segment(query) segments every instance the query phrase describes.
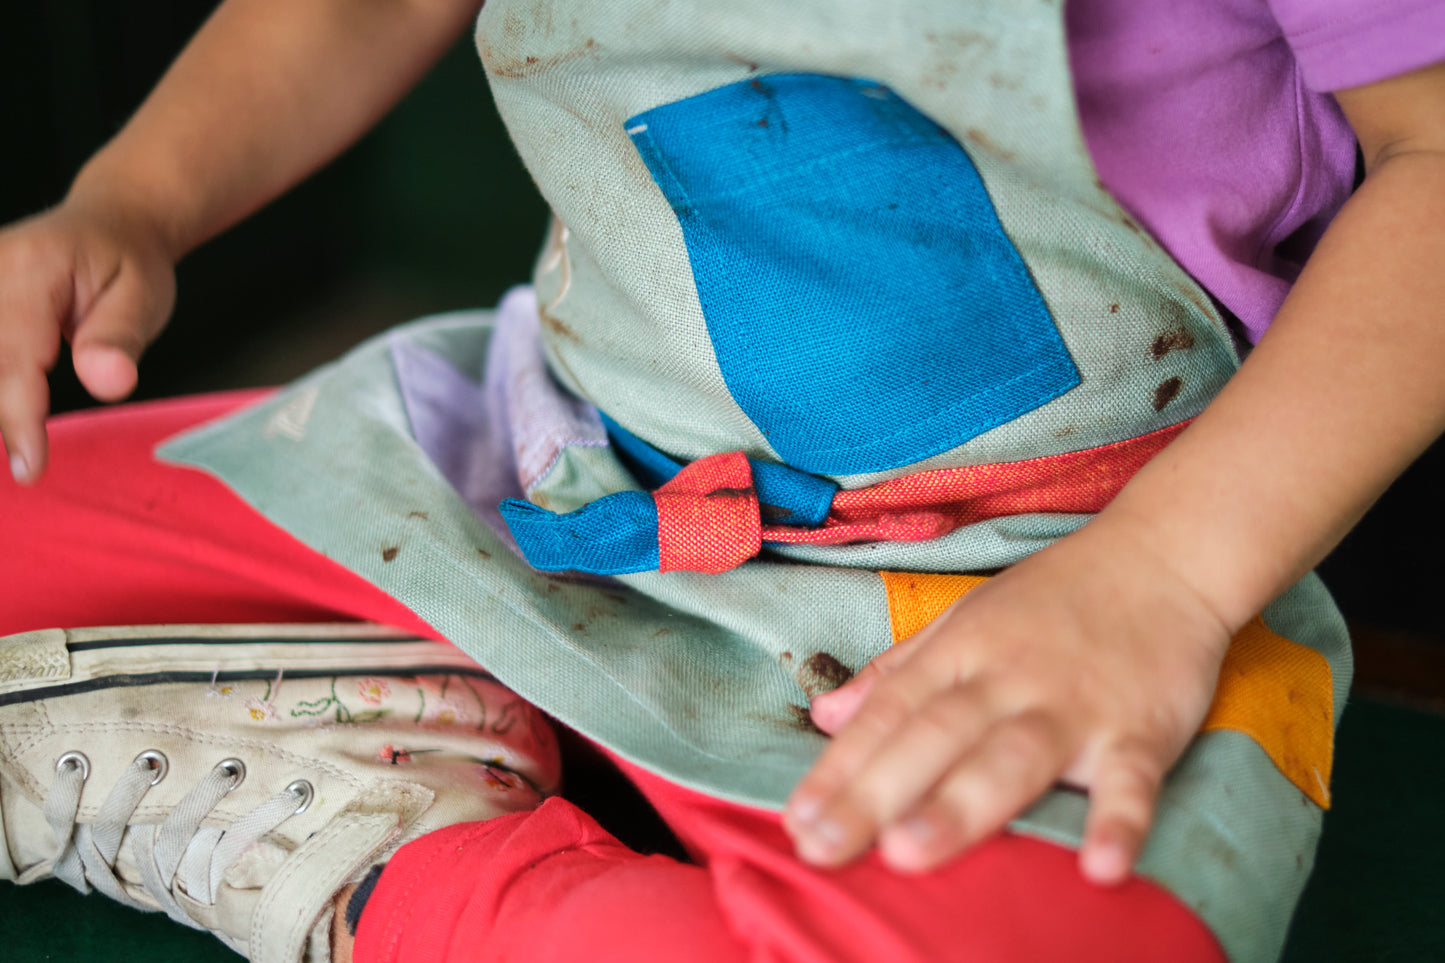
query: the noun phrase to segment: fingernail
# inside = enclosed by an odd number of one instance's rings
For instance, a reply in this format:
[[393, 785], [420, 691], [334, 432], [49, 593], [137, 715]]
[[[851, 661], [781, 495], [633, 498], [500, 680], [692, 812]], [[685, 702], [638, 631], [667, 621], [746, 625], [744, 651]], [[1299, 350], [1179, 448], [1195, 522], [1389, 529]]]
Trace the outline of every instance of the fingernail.
[[822, 819], [810, 823], [807, 828], [807, 835], [825, 848], [832, 849], [843, 842], [845, 834], [842, 826], [834, 820]]
[[802, 822], [809, 822], [816, 818], [822, 807], [822, 798], [811, 796], [801, 796], [790, 800], [787, 805], [788, 812], [795, 819]]
[[843, 827], [832, 820], [823, 820], [815, 823], [809, 823], [795, 841], [799, 856], [806, 861], [827, 863], [834, 859], [844, 840]]
[[1094, 882], [1109, 885], [1121, 882], [1129, 875], [1130, 869], [1127, 856], [1121, 846], [1111, 843], [1101, 843], [1088, 848], [1082, 855], [1084, 875]]
[[30, 475], [30, 471], [28, 462], [22, 454], [15, 452], [10, 455], [9, 463], [12, 476], [15, 481], [23, 483], [29, 481]]

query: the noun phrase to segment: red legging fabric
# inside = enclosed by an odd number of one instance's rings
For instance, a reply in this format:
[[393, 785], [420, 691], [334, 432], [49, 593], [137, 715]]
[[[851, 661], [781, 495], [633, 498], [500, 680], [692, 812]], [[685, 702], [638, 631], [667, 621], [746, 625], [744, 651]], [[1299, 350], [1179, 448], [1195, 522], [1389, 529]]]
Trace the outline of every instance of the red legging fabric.
[[[820, 871], [795, 861], [776, 814], [712, 799], [616, 760], [695, 857], [692, 864], [630, 851], [569, 802], [553, 798], [535, 811], [444, 829], [407, 845], [392, 858], [363, 916], [355, 945], [358, 963], [389, 961], [723, 961], [946, 961], [1128, 960], [1217, 961], [1223, 957], [1212, 935], [1195, 916], [1163, 889], [1139, 878], [1112, 890], [1085, 884], [1069, 850], [1036, 840], [1002, 834], [936, 873], [910, 877], [893, 873], [871, 856], [841, 871]], [[435, 637], [435, 632], [397, 601], [269, 524], [211, 476], [155, 462], [151, 452], [162, 439], [264, 396], [262, 392], [239, 392], [132, 405], [51, 420], [52, 463], [45, 479], [32, 489], [0, 479], [0, 635], [47, 627], [193, 622], [379, 621]]]

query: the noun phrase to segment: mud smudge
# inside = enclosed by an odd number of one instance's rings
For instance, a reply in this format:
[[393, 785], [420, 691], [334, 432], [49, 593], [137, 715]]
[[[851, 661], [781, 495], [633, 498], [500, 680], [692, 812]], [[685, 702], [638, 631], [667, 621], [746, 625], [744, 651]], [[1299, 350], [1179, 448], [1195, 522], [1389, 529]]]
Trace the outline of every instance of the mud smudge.
[[544, 309], [539, 308], [539, 316], [542, 324], [549, 330], [555, 334], [578, 345], [583, 344], [580, 338], [570, 326]]
[[751, 488], [719, 488], [706, 493], [703, 497], [708, 500], [720, 499], [725, 500], [734, 500], [739, 499], [750, 500], [755, 490]]
[[[793, 670], [794, 678], [810, 699], [837, 688], [852, 678], [854, 671], [826, 652], [817, 652], [810, 656]], [[785, 653], [779, 659], [784, 668], [789, 668], [795, 661], [791, 653]]]
[[994, 45], [993, 39], [984, 33], [968, 30], [954, 30], [941, 33], [930, 31], [924, 34], [925, 41], [931, 44], [943, 46], [951, 46], [960, 49], [964, 49], [975, 46], [991, 49]]
[[1156, 388], [1153, 399], [1152, 404], [1155, 411], [1162, 411], [1179, 393], [1183, 386], [1182, 378], [1176, 376], [1165, 380]]
[[1008, 161], [1013, 159], [1015, 155], [997, 144], [984, 132], [980, 128], [971, 127], [964, 130], [965, 139], [979, 148], [1003, 160]]
[[791, 717], [789, 721], [792, 727], [804, 732], [825, 736], [828, 735], [815, 724], [811, 717], [810, 711], [807, 707], [790, 704], [789, 708]]
[[500, 53], [485, 39], [479, 42], [478, 49], [484, 64], [491, 73], [497, 76], [512, 79], [526, 78], [552, 69], [592, 54], [597, 46], [595, 39], [589, 38], [579, 47], [550, 56], [517, 55]]
[[1181, 328], [1161, 334], [1154, 339], [1150, 347], [1151, 354], [1154, 359], [1161, 359], [1174, 349], [1187, 350], [1194, 347], [1195, 341], [1194, 336], [1187, 329]]

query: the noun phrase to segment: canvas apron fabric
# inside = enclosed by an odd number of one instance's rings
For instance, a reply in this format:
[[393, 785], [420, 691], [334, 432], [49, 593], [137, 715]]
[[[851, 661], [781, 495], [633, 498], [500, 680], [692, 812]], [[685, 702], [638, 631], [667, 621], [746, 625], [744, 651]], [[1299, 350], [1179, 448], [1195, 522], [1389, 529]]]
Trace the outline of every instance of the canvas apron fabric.
[[[978, 581], [967, 574], [1003, 568], [1079, 527], [1098, 506], [1052, 497], [970, 514], [971, 486], [1002, 477], [1104, 499], [1136, 465], [1117, 458], [1195, 416], [1237, 367], [1231, 337], [1207, 296], [1113, 201], [1094, 174], [1075, 117], [1059, 4], [1008, 0], [729, 0], [622, 0], [609, 4], [492, 0], [478, 20], [478, 48], [518, 149], [557, 216], [530, 287], [512, 291], [497, 310], [428, 318], [374, 340], [253, 409], [167, 443], [163, 457], [211, 470], [274, 522], [398, 598], [531, 702], [667, 779], [739, 802], [777, 808], [825, 742], [807, 721], [806, 702], [909, 634]], [[1342, 619], [1313, 575], [1272, 604], [1233, 644], [1206, 728], [1170, 776], [1141, 868], [1201, 914], [1236, 960], [1274, 959], [1311, 864], [1328, 791], [1331, 739], [1352, 671]], [[683, 466], [734, 451], [760, 465], [784, 465], [854, 498], [945, 479], [957, 510], [937, 537], [833, 544], [775, 543], [705, 573], [634, 565], [613, 576], [541, 571], [525, 560], [497, 505], [512, 498], [557, 518], [625, 492], [639, 506], [664, 504], [638, 472], [637, 450]], [[1013, 830], [1076, 846], [1087, 799], [1059, 789], [1012, 823]]]

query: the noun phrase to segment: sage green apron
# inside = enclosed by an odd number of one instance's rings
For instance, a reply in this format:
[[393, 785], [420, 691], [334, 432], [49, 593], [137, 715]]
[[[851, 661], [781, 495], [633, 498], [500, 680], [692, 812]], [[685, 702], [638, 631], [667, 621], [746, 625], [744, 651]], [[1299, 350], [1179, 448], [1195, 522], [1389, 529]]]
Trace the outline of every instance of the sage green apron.
[[[499, 107], [556, 220], [529, 289], [514, 290], [497, 310], [428, 318], [373, 340], [259, 406], [166, 443], [161, 456], [213, 472], [276, 524], [400, 600], [526, 699], [617, 752], [678, 783], [746, 804], [778, 808], [825, 742], [806, 722], [807, 695], [838, 680], [807, 669], [823, 663], [856, 671], [894, 641], [884, 571], [965, 573], [1006, 567], [1085, 523], [1085, 514], [1014, 514], [963, 526], [934, 541], [779, 546], [724, 574], [646, 571], [609, 578], [541, 574], [522, 559], [494, 504], [514, 496], [562, 513], [640, 485], [610, 444], [596, 410], [681, 462], [730, 451], [805, 468], [850, 490], [921, 471], [1060, 455], [1139, 437], [1194, 417], [1238, 366], [1230, 336], [1207, 296], [1117, 205], [1096, 179], [1075, 115], [1060, 4], [1038, 0], [622, 0], [605, 4], [539, 0], [491, 0], [479, 19], [476, 39]], [[945, 131], [986, 191], [1022, 301], [1032, 310], [1044, 362], [989, 373], [1011, 344], [987, 352], [979, 398], [1035, 386], [951, 437], [952, 422], [923, 429], [881, 456], [856, 437], [844, 457], [810, 435], [817, 419], [758, 395], [748, 332], [730, 320], [729, 282], [760, 317], [786, 317], [788, 287], [828, 275], [804, 255], [738, 274], [708, 205], [742, 203], [727, 177], [687, 154], [688, 130], [755, 98], [802, 138], [812, 110], [850, 110], [854, 95], [884, 102], [905, 146], [933, 138], [910, 109]], [[1312, 862], [1322, 811], [1245, 731], [1221, 728], [1200, 735], [1169, 778], [1141, 868], [1203, 917], [1235, 960], [1275, 959]], [[1337, 721], [1352, 673], [1345, 629], [1323, 586], [1310, 575], [1262, 613], [1269, 630], [1327, 659], [1326, 701]], [[1056, 790], [1011, 824], [1015, 831], [1077, 846], [1087, 799]], [[806, 388], [827, 336], [812, 317], [799, 321], [809, 343], [756, 349], [760, 365]], [[884, 398], [904, 414], [879, 425], [911, 431], [928, 389], [888, 384]], [[950, 350], [933, 319], [902, 319], [898, 332], [922, 332], [921, 359]], [[675, 166], [687, 191], [708, 178], [723, 185], [695, 206], [658, 173]], [[927, 214], [935, 200], [923, 194], [903, 206]], [[968, 281], [942, 277], [940, 298]]]

